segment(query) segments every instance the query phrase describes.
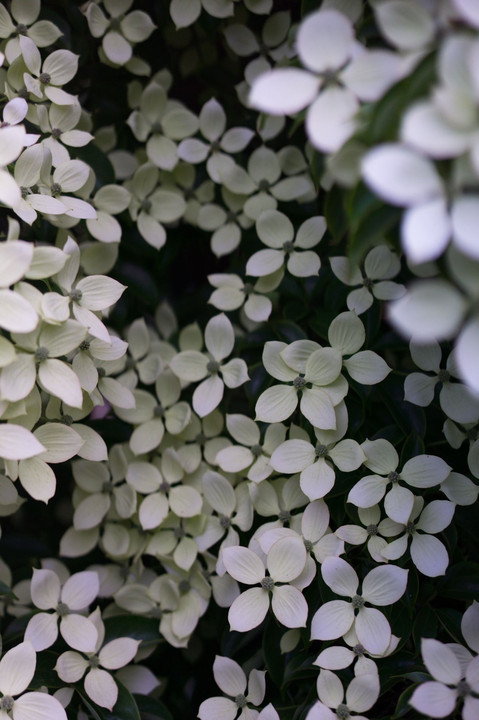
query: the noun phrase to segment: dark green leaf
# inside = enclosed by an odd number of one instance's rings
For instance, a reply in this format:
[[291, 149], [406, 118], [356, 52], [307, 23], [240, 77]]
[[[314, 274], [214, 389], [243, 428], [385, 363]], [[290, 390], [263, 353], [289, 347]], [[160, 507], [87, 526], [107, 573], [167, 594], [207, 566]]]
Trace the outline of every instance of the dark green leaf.
[[120, 637], [129, 637], [146, 642], [157, 642], [160, 640], [159, 629], [159, 621], [156, 619], [133, 615], [120, 615], [105, 619], [105, 643]]
[[134, 695], [142, 720], [174, 720], [172, 715], [165, 705], [161, 701], [148, 696], [140, 695]]

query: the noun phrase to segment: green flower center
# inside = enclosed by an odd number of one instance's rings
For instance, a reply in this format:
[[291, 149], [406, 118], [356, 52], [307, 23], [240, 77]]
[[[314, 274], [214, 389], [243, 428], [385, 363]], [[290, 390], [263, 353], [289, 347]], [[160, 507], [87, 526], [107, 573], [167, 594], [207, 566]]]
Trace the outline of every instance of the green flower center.
[[67, 604], [60, 602], [57, 606], [56, 610], [57, 614], [61, 617], [63, 617], [69, 614], [70, 610]]
[[41, 346], [35, 351], [35, 359], [39, 361], [43, 361], [49, 357], [49, 351], [47, 347]]
[[298, 375], [293, 381], [293, 385], [296, 389], [300, 389], [306, 386], [306, 381], [304, 377], [300, 375]]
[[441, 369], [438, 373], [438, 381], [442, 383], [448, 382], [449, 381], [451, 377], [450, 373], [446, 370], [445, 369]]
[[360, 644], [356, 644], [352, 649], [355, 655], [359, 656], [363, 656], [365, 651], [365, 648]]
[[387, 475], [387, 479], [392, 483], [396, 483], [399, 481], [400, 477], [400, 476], [397, 472], [393, 471]]
[[191, 586], [188, 580], [184, 579], [182, 580], [181, 580], [178, 586], [180, 593], [187, 593], [191, 588]]
[[90, 349], [90, 342], [87, 340], [85, 340], [80, 343], [79, 348], [80, 350], [87, 351]]
[[375, 524], [369, 524], [366, 528], [368, 535], [378, 535], [378, 526]]
[[364, 598], [363, 597], [359, 595], [355, 595], [352, 599], [352, 604], [355, 609], [358, 609], [364, 606], [365, 602]]
[[267, 192], [268, 191], [270, 187], [270, 183], [265, 179], [264, 179], [260, 181], [258, 185], [258, 189], [263, 192]]
[[346, 720], [350, 717], [350, 713], [348, 707], [344, 704], [342, 703], [337, 706], [336, 711], [336, 716], [342, 720]]
[[239, 708], [244, 708], [247, 704], [247, 700], [244, 694], [239, 694], [235, 697], [234, 701]]
[[100, 664], [99, 659], [98, 657], [94, 655], [89, 660], [89, 664], [91, 668], [98, 668]]
[[114, 31], [119, 31], [121, 27], [121, 24], [120, 19], [115, 17], [110, 20], [109, 28]]
[[13, 697], [9, 696], [5, 696], [0, 699], [0, 710], [1, 710], [8, 713], [8, 712], [12, 711], [14, 705], [14, 701]]
[[161, 403], [158, 403], [154, 409], [153, 413], [155, 417], [161, 417], [164, 415], [165, 411]]
[[461, 680], [457, 685], [457, 692], [459, 697], [464, 697], [470, 694], [471, 694], [472, 689], [468, 682], [464, 680]]
[[39, 80], [41, 84], [46, 85], [50, 83], [51, 79], [51, 78], [50, 74], [46, 73], [41, 73], [39, 77]]
[[328, 447], [320, 443], [319, 442], [316, 446], [315, 451], [315, 456], [318, 457], [324, 457], [326, 456], [328, 452]]
[[312, 552], [314, 546], [312, 541], [305, 539], [304, 540], [304, 545], [308, 553]]
[[71, 426], [72, 425], [74, 421], [72, 416], [67, 414], [63, 414], [61, 418], [61, 422], [66, 425], [69, 426]]
[[145, 211], [145, 212], [149, 212], [151, 209], [151, 203], [149, 200], [145, 199], [141, 202], [141, 209]]
[[225, 516], [221, 516], [219, 519], [220, 525], [222, 528], [227, 529], [231, 526], [231, 520], [229, 517]]
[[179, 540], [185, 536], [185, 532], [183, 528], [182, 527], [178, 527], [174, 529], [174, 537]]
[[250, 449], [253, 456], [257, 458], [258, 457], [262, 455], [262, 447], [258, 444], [254, 445], [250, 448]]
[[272, 590], [274, 586], [274, 582], [272, 578], [267, 576], [262, 579], [260, 584], [262, 588], [269, 592], [272, 591]]
[[17, 35], [26, 35], [28, 31], [28, 27], [24, 24], [20, 23], [16, 26], [16, 31]]
[[283, 244], [283, 249], [285, 253], [289, 254], [289, 253], [293, 252], [294, 249], [294, 245], [292, 241], [288, 241]]
[[207, 371], [211, 374], [217, 374], [220, 368], [220, 364], [217, 361], [213, 360], [209, 361], [206, 367]]
[[278, 514], [278, 519], [282, 522], [287, 522], [291, 519], [291, 515], [290, 511], [286, 510], [281, 510]]

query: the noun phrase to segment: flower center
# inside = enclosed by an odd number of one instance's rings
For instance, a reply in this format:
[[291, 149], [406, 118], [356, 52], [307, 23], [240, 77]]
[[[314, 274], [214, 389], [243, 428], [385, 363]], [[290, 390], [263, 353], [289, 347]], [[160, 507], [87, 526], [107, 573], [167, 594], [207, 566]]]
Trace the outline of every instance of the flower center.
[[41, 73], [39, 77], [39, 81], [44, 85], [50, 84], [51, 78], [50, 74], [46, 73]]
[[102, 484], [102, 492], [109, 494], [113, 491], [114, 487], [113, 482], [109, 481], [104, 481]]
[[51, 187], [51, 193], [53, 197], [56, 197], [62, 194], [62, 186], [58, 183], [53, 183]]
[[207, 439], [206, 435], [200, 431], [195, 438], [195, 442], [201, 445], [204, 445]]
[[81, 350], [88, 351], [90, 348], [90, 342], [87, 340], [85, 340], [80, 343], [79, 348]]
[[151, 209], [151, 203], [149, 200], [145, 199], [141, 202], [141, 209], [145, 211], [145, 212], [149, 212]]
[[102, 378], [106, 376], [106, 369], [102, 367], [98, 367], [97, 370], [99, 378]]
[[328, 452], [328, 447], [320, 443], [317, 443], [315, 450], [315, 456], [318, 457], [324, 457], [326, 456]]
[[265, 179], [264, 179], [259, 182], [258, 187], [259, 190], [264, 192], [268, 191], [270, 187], [270, 183]]
[[5, 696], [0, 699], [0, 709], [3, 711], [8, 713], [12, 710], [14, 705], [14, 701], [13, 697], [9, 696]]
[[109, 26], [111, 30], [116, 31], [120, 30], [121, 26], [120, 19], [115, 17], [110, 20], [110, 22]]
[[182, 580], [181, 580], [178, 586], [180, 593], [187, 593], [191, 588], [191, 586], [188, 580], [184, 579]]
[[207, 371], [211, 374], [217, 374], [220, 368], [220, 364], [217, 361], [213, 360], [209, 361], [206, 367]]
[[363, 656], [365, 651], [364, 647], [360, 644], [356, 644], [352, 649], [355, 655], [359, 656]]
[[260, 584], [262, 588], [269, 592], [273, 589], [274, 585], [274, 580], [270, 577], [267, 576], [262, 579]]
[[463, 680], [461, 680], [457, 685], [457, 692], [459, 697], [464, 697], [470, 694], [471, 694], [471, 687], [467, 681]]
[[352, 599], [352, 604], [355, 609], [358, 609], [364, 606], [365, 602], [364, 598], [363, 597], [359, 595], [355, 595]]
[[448, 382], [450, 379], [450, 374], [447, 370], [443, 369], [440, 369], [438, 373], [438, 381], [442, 383]]
[[287, 510], [281, 510], [278, 514], [278, 519], [282, 522], [288, 522], [291, 518], [291, 513]]
[[363, 280], [363, 286], [367, 288], [367, 289], [371, 289], [373, 286], [373, 281], [369, 278], [365, 277]]
[[69, 426], [71, 426], [72, 425], [74, 421], [72, 416], [67, 414], [63, 414], [61, 418], [61, 422], [66, 425]]
[[67, 604], [62, 602], [59, 602], [56, 609], [57, 614], [61, 617], [68, 615], [70, 612], [70, 610]]
[[94, 655], [89, 659], [89, 663], [90, 667], [94, 668], [98, 668], [100, 664], [99, 659], [98, 657]]
[[243, 286], [243, 291], [246, 296], [248, 296], [254, 292], [254, 287], [252, 283], [245, 283], [244, 288]]
[[250, 448], [250, 449], [253, 456], [257, 458], [257, 457], [261, 456], [262, 452], [262, 447], [258, 444], [254, 445]]
[[82, 291], [78, 289], [75, 288], [70, 291], [69, 296], [71, 300], [75, 302], [79, 302], [82, 298]]
[[294, 248], [294, 245], [292, 241], [286, 241], [283, 245], [283, 249], [285, 253], [289, 254], [289, 253], [293, 252]]
[[20, 23], [16, 26], [16, 33], [19, 35], [26, 35], [28, 31], [28, 27], [24, 24]]
[[39, 361], [46, 360], [49, 356], [49, 351], [47, 347], [41, 346], [35, 351], [35, 359]]
[[298, 375], [293, 381], [293, 385], [296, 389], [300, 389], [302, 388], [306, 385], [306, 381], [304, 377], [300, 375]]
[[337, 706], [336, 711], [336, 716], [342, 720], [346, 720], [351, 717], [350, 714], [348, 707], [344, 704], [342, 703]]
[[244, 708], [247, 704], [247, 700], [244, 694], [239, 694], [235, 697], [234, 701], [239, 708]]
[[415, 532], [415, 526], [414, 522], [410, 521], [409, 521], [406, 526], [406, 531], [408, 535], [413, 535]]
[[227, 529], [231, 526], [231, 520], [229, 517], [225, 516], [221, 516], [219, 519], [220, 525], [222, 528]]
[[185, 532], [183, 528], [182, 527], [178, 527], [174, 529], [174, 537], [179, 540], [180, 539], [185, 536]]
[[393, 483], [397, 483], [399, 481], [400, 477], [400, 476], [397, 472], [393, 471], [387, 475], [387, 479], [391, 482]]
[[366, 528], [368, 535], [378, 535], [378, 526], [375, 524], [369, 524]]
[[167, 494], [170, 488], [169, 482], [168, 484], [166, 481], [161, 484], [159, 489], [161, 493]]
[[310, 540], [304, 539], [304, 545], [308, 553], [312, 552], [314, 546], [312, 541]]
[[164, 415], [165, 411], [161, 403], [158, 403], [154, 409], [153, 413], [155, 417], [161, 417]]

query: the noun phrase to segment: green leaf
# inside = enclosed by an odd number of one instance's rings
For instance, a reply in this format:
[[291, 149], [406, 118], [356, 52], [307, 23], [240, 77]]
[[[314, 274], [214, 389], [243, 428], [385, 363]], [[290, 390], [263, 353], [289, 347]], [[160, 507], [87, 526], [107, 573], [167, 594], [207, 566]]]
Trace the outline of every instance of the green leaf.
[[350, 235], [348, 246], [348, 256], [353, 264], [359, 264], [368, 250], [380, 241], [384, 240], [384, 236], [388, 234], [393, 228], [397, 227], [401, 216], [401, 209], [382, 205], [369, 213], [363, 222], [358, 226], [357, 230]]
[[134, 615], [119, 615], [105, 619], [105, 643], [117, 638], [124, 637], [130, 637], [147, 643], [154, 643], [160, 641], [159, 626], [159, 622], [157, 619]]
[[4, 583], [5, 582], [0, 581], [0, 595], [6, 595], [13, 599], [18, 600], [18, 598], [10, 587]]
[[134, 694], [134, 697], [138, 707], [142, 720], [174, 720], [173, 716], [165, 705], [161, 701], [148, 696]]
[[95, 720], [141, 720], [139, 709], [133, 696], [122, 683], [115, 678], [115, 681], [118, 687], [118, 698], [112, 712], [95, 704], [89, 697], [85, 695], [83, 689], [76, 689], [86, 707], [93, 716]]
[[437, 638], [437, 618], [432, 609], [428, 606], [423, 606], [417, 613], [414, 622], [413, 631], [414, 643], [419, 653], [420, 650], [421, 638]]
[[295, 323], [289, 320], [279, 320], [271, 323], [272, 328], [279, 340], [289, 343], [299, 339], [303, 339], [307, 338], [307, 335], [301, 327]]
[[439, 585], [438, 592], [441, 596], [457, 599], [467, 602], [477, 599], [479, 596], [479, 564], [472, 562], [464, 561], [448, 568], [445, 577]]
[[262, 643], [263, 655], [268, 673], [275, 684], [280, 688], [283, 682], [284, 668], [283, 658], [280, 648], [280, 640], [283, 632], [269, 613], [266, 619], [263, 635]]
[[345, 235], [348, 227], [348, 218], [345, 211], [344, 204], [344, 190], [335, 185], [330, 190], [326, 196], [324, 207], [324, 215], [326, 219], [328, 229], [332, 236], [335, 244], [339, 243]]
[[412, 708], [409, 701], [415, 688], [411, 686], [404, 691], [400, 696], [396, 705], [395, 711], [393, 716], [392, 716], [391, 720], [396, 720], [402, 717], [408, 713]]
[[436, 616], [443, 627], [454, 641], [460, 644], [464, 642], [461, 630], [462, 613], [460, 611], [450, 608], [440, 608], [436, 610]]

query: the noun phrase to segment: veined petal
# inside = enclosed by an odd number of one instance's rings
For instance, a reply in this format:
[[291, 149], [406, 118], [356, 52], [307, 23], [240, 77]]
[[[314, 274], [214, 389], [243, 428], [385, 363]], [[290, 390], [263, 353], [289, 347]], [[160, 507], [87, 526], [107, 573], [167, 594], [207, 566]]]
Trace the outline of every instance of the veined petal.
[[118, 695], [118, 688], [112, 676], [104, 670], [97, 668], [92, 668], [86, 675], [84, 683], [86, 693], [95, 703], [101, 707], [105, 707], [110, 710], [112, 710], [117, 701]]
[[311, 423], [314, 426], [324, 430], [334, 430], [336, 427], [336, 416], [333, 404], [328, 394], [326, 389], [315, 386], [303, 390], [303, 395], [300, 401], [300, 408], [302, 413]]
[[268, 71], [260, 75], [253, 83], [249, 98], [249, 105], [261, 111], [273, 115], [292, 115], [303, 109], [313, 101], [320, 87], [320, 80], [313, 74], [304, 70], [296, 68], [283, 68]]
[[99, 581], [98, 574], [93, 571], [84, 571], [76, 573], [66, 580], [62, 590], [61, 597], [62, 602], [66, 603], [71, 610], [82, 610], [88, 607], [94, 601], [98, 594], [99, 590]]
[[58, 615], [55, 613], [38, 613], [31, 618], [25, 631], [25, 639], [29, 641], [35, 649], [38, 652], [47, 648], [54, 644], [58, 636]]
[[350, 629], [353, 624], [355, 619], [354, 610], [351, 603], [340, 600], [334, 600], [326, 603], [322, 605], [312, 618], [311, 629], [311, 639], [332, 640], [344, 635]]
[[41, 692], [30, 692], [23, 695], [14, 701], [13, 716], [14, 720], [67, 720], [67, 716], [65, 711], [59, 700], [47, 693]]
[[60, 632], [67, 644], [76, 650], [84, 652], [94, 652], [95, 650], [98, 638], [98, 633], [93, 623], [86, 617], [74, 613], [62, 617], [60, 621]]
[[406, 525], [413, 509], [414, 501], [414, 496], [411, 491], [397, 484], [394, 484], [387, 494], [384, 500], [384, 506], [387, 516], [398, 523]]
[[393, 565], [384, 565], [373, 569], [367, 574], [363, 582], [362, 591], [362, 595], [366, 601], [378, 606], [384, 606], [391, 605], [399, 600], [406, 590], [408, 571]]
[[129, 637], [121, 637], [113, 640], [105, 644], [101, 649], [98, 655], [101, 667], [111, 670], [116, 670], [126, 665], [132, 661], [136, 654], [140, 641]]
[[68, 683], [76, 682], [81, 679], [89, 666], [89, 662], [80, 654], [74, 651], [66, 651], [59, 656], [56, 664], [55, 669], [61, 680]]
[[381, 655], [385, 653], [389, 645], [391, 638], [391, 629], [389, 623], [384, 615], [378, 610], [374, 608], [361, 607], [356, 618], [355, 629], [360, 642], [368, 652], [374, 655]]
[[303, 541], [298, 537], [285, 537], [274, 542], [267, 555], [267, 566], [270, 574], [275, 582], [288, 582], [299, 576], [303, 570], [306, 560], [307, 555]]
[[272, 601], [272, 609], [274, 614], [281, 624], [289, 628], [306, 627], [308, 612], [308, 606], [303, 595], [296, 587], [288, 585], [273, 588]]
[[325, 582], [336, 594], [353, 598], [357, 593], [359, 583], [359, 579], [354, 569], [344, 560], [338, 557], [326, 558], [321, 567], [322, 576]]
[[57, 575], [53, 570], [45, 569], [34, 569], [30, 589], [32, 599], [35, 606], [43, 610], [54, 609], [60, 600], [60, 596], [61, 588], [60, 581]]
[[445, 574], [449, 561], [449, 557], [446, 549], [443, 543], [435, 537], [430, 535], [417, 533], [413, 537], [410, 548], [411, 558], [413, 562], [421, 573], [429, 577], [437, 577]]
[[0, 661], [0, 690], [4, 696], [14, 696], [23, 692], [29, 685], [34, 675], [36, 664], [36, 655], [32, 644], [28, 640], [19, 644], [10, 650], [6, 652]]
[[246, 632], [256, 627], [262, 623], [269, 609], [269, 597], [267, 591], [261, 588], [252, 588], [247, 590], [235, 599], [229, 610], [228, 617], [231, 629], [241, 632]]
[[302, 63], [310, 70], [320, 73], [329, 70], [337, 70], [342, 67], [349, 57], [352, 50], [354, 35], [352, 23], [343, 13], [333, 9], [322, 9], [306, 16], [299, 28], [296, 39], [297, 50]]
[[265, 568], [260, 558], [253, 551], [248, 548], [237, 546], [224, 549], [222, 555], [224, 564], [228, 573], [237, 580], [242, 583], [250, 585], [258, 583], [265, 577]]
[[221, 691], [230, 696], [235, 697], [240, 694], [245, 694], [247, 686], [247, 679], [244, 672], [238, 663], [231, 659], [226, 657], [222, 657], [217, 655], [213, 665], [213, 673], [216, 682]]
[[433, 718], [442, 718], [451, 714], [455, 708], [457, 696], [457, 691], [444, 685], [439, 682], [425, 682], [418, 686], [414, 691], [409, 701], [412, 706], [419, 712]]
[[204, 417], [209, 414], [218, 406], [222, 399], [224, 391], [224, 384], [221, 378], [217, 375], [212, 375], [204, 380], [194, 391], [192, 400], [193, 408], [200, 417]]
[[295, 473], [303, 470], [314, 462], [315, 458], [315, 453], [313, 445], [305, 440], [294, 439], [285, 441], [275, 449], [271, 457], [270, 462], [271, 466], [280, 473]]
[[298, 401], [297, 391], [294, 387], [285, 385], [274, 385], [262, 393], [258, 399], [255, 409], [256, 413], [256, 420], [273, 423], [285, 421], [293, 413], [297, 405]]
[[202, 720], [234, 720], [237, 716], [238, 707], [234, 701], [224, 697], [212, 697], [202, 702], [198, 711], [198, 717]]
[[419, 455], [407, 461], [403, 467], [401, 474], [402, 479], [410, 485], [419, 488], [426, 488], [441, 484], [447, 478], [452, 468], [440, 457], [429, 455]]
[[348, 495], [347, 501], [352, 503], [358, 507], [363, 508], [368, 508], [377, 504], [383, 497], [386, 491], [387, 484], [387, 480], [377, 475], [371, 475], [363, 478], [354, 485]]

